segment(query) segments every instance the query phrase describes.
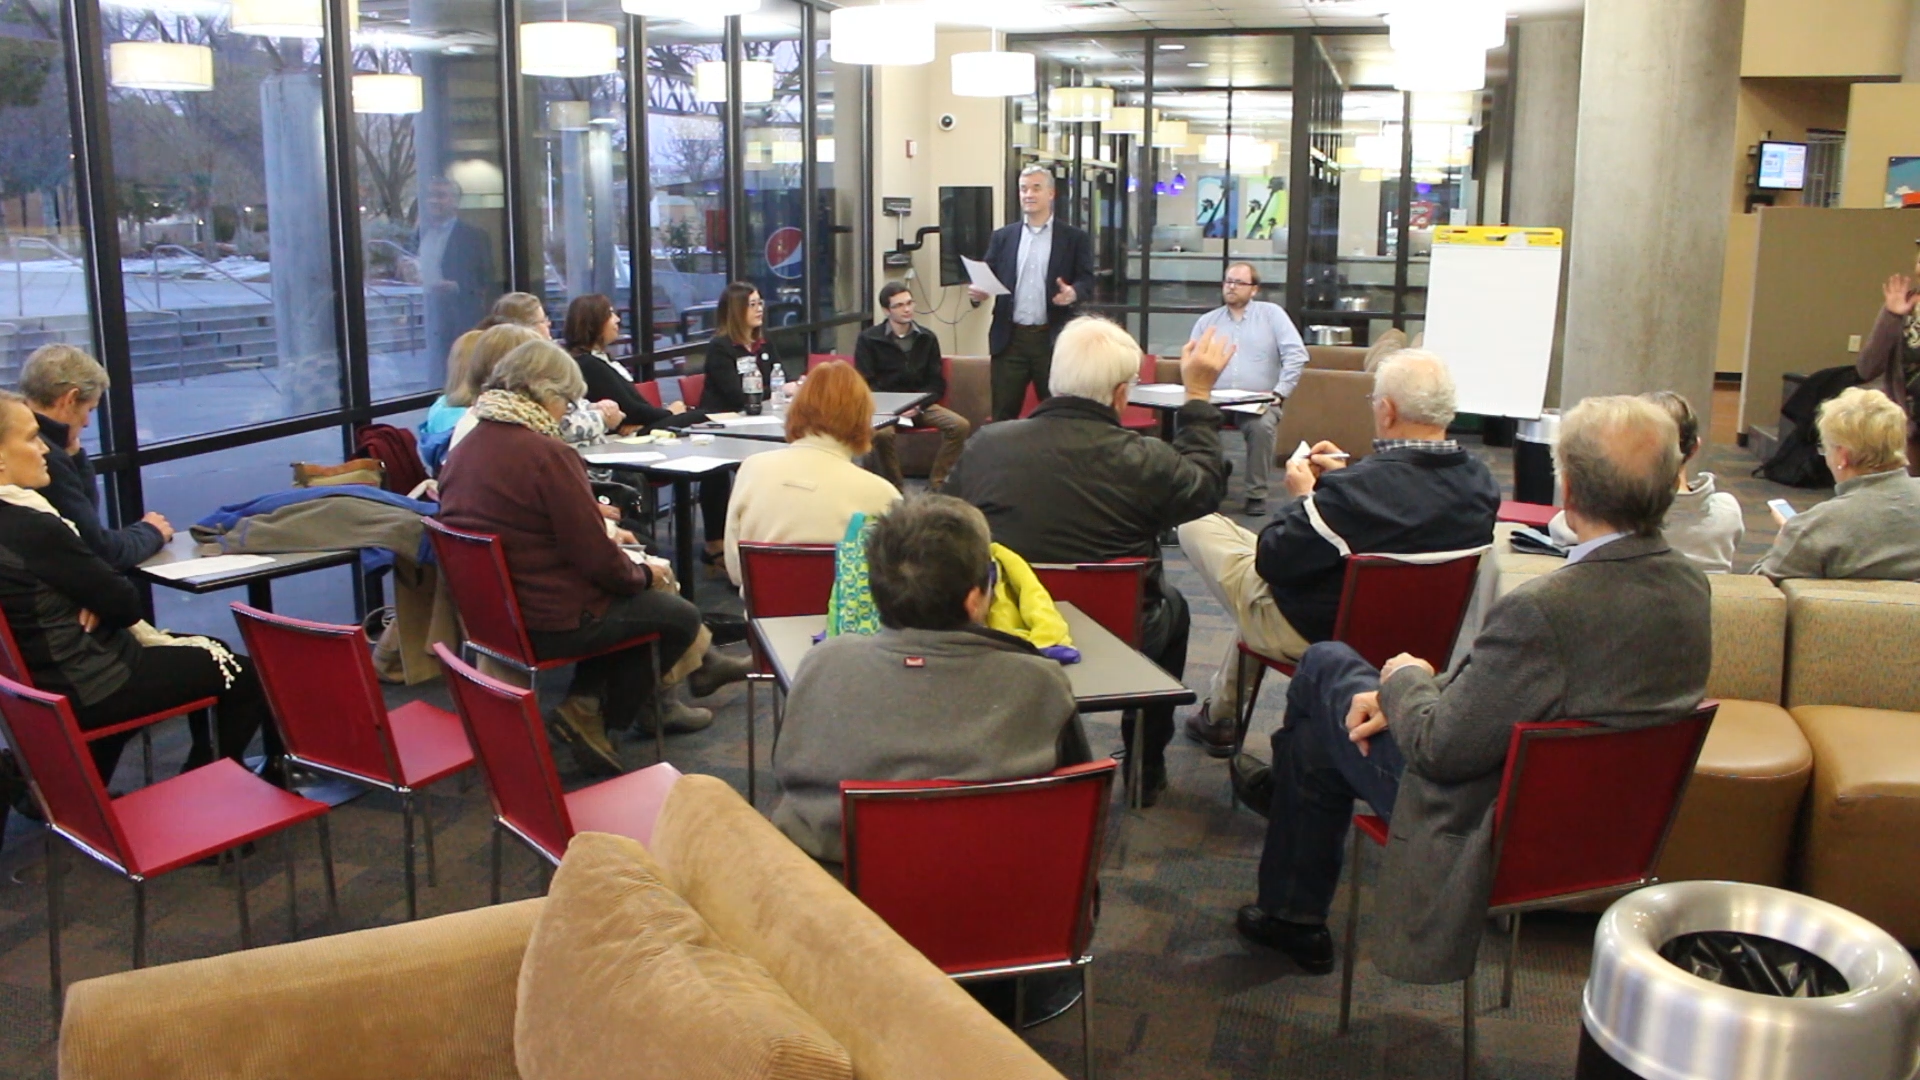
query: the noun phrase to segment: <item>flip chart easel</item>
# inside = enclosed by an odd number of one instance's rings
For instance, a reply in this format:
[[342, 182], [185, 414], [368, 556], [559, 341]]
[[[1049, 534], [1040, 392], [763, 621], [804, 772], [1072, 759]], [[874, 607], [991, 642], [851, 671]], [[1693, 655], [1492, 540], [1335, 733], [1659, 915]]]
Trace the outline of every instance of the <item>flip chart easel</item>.
[[1446, 360], [1457, 383], [1459, 412], [1536, 420], [1541, 415], [1557, 318], [1563, 235], [1560, 229], [1501, 226], [1449, 226], [1435, 229], [1427, 299], [1424, 347]]

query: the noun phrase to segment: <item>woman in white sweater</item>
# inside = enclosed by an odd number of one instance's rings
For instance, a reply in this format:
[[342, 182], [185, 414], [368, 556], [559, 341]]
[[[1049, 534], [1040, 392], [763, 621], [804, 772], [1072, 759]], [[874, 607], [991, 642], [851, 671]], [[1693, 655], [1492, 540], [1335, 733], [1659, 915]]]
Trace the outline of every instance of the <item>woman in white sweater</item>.
[[[1701, 472], [1689, 480], [1687, 467], [1700, 450], [1699, 419], [1688, 401], [1676, 392], [1663, 390], [1641, 395], [1671, 414], [1679, 433], [1682, 461], [1675, 498], [1661, 529], [1670, 547], [1685, 556], [1704, 573], [1731, 573], [1733, 559], [1744, 533], [1744, 517], [1737, 499], [1730, 493], [1716, 491], [1714, 473]], [[1556, 543], [1569, 547], [1578, 542], [1561, 513], [1556, 515], [1549, 524], [1549, 533]]]
[[834, 360], [808, 373], [785, 417], [788, 448], [747, 458], [738, 469], [728, 507], [724, 541], [727, 572], [737, 586], [741, 580], [739, 544], [745, 542], [804, 544], [838, 542], [854, 513], [883, 514], [901, 497], [890, 483], [853, 462], [871, 448], [874, 402], [865, 381], [851, 365]]

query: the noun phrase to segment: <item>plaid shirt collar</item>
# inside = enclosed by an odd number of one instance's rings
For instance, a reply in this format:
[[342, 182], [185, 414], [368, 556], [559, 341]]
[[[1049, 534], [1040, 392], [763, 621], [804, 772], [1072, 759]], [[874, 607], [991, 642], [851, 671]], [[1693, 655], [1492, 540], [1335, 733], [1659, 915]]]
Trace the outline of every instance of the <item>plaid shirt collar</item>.
[[1373, 450], [1377, 453], [1397, 449], [1410, 449], [1434, 453], [1452, 453], [1460, 450], [1460, 445], [1454, 440], [1374, 439]]

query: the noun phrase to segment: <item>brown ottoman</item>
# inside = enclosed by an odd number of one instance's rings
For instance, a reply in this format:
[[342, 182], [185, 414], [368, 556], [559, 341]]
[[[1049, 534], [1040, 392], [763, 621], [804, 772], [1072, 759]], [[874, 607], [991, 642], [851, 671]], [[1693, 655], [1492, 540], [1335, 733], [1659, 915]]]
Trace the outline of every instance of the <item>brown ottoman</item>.
[[1723, 880], [1777, 886], [1786, 884], [1792, 834], [1813, 769], [1813, 756], [1805, 737], [1791, 715], [1775, 704], [1754, 701], [1722, 700], [1657, 869], [1662, 881]]
[[1873, 921], [1909, 948], [1920, 945], [1920, 714], [1841, 706], [1800, 706], [1791, 710], [1812, 748], [1815, 766], [1798, 869], [1799, 889]]

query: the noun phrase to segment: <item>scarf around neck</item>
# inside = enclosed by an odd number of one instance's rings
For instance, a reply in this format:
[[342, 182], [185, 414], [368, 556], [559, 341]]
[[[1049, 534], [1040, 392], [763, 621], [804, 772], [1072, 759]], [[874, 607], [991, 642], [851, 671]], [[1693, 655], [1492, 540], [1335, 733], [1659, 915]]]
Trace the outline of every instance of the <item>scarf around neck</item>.
[[562, 438], [559, 424], [547, 409], [520, 393], [497, 389], [483, 391], [471, 408], [478, 419], [518, 425], [556, 439]]
[[40, 491], [23, 487], [19, 485], [7, 484], [0, 486], [0, 502], [17, 506], [56, 516], [71, 530], [78, 534], [77, 526], [60, 515]]

